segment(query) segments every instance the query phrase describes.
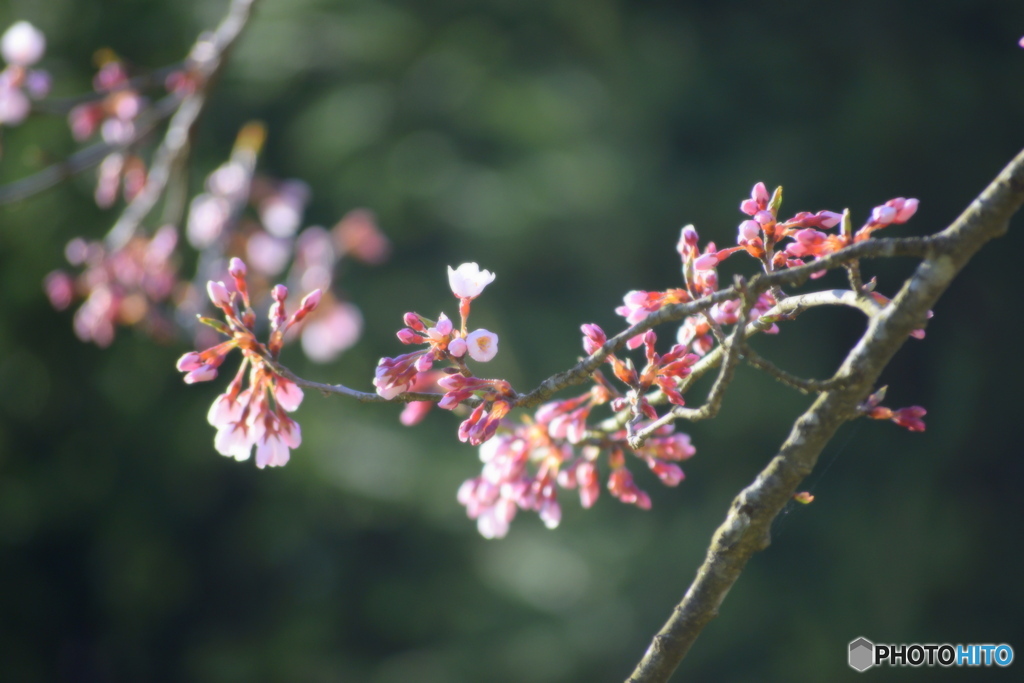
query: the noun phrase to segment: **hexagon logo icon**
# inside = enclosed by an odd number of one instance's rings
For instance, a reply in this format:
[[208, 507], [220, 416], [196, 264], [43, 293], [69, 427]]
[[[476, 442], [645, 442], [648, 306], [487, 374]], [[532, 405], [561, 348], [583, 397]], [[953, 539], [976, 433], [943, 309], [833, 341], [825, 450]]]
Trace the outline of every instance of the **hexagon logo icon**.
[[873, 666], [874, 644], [865, 638], [860, 637], [849, 643], [849, 653], [848, 657], [849, 666], [859, 672], [862, 672]]

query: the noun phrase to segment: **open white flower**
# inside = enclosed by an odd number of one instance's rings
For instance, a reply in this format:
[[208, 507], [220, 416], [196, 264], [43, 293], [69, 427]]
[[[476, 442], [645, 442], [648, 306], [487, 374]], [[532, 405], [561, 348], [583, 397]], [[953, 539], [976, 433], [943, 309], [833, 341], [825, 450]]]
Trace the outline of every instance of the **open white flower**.
[[448, 267], [449, 280], [452, 291], [458, 297], [464, 299], [472, 299], [479, 295], [487, 285], [495, 279], [495, 275], [488, 270], [480, 270], [478, 263], [463, 263], [456, 269]]
[[468, 353], [470, 357], [479, 362], [487, 362], [494, 358], [498, 350], [498, 339], [497, 335], [484, 329], [479, 329], [470, 333], [466, 338], [466, 342], [468, 346]]

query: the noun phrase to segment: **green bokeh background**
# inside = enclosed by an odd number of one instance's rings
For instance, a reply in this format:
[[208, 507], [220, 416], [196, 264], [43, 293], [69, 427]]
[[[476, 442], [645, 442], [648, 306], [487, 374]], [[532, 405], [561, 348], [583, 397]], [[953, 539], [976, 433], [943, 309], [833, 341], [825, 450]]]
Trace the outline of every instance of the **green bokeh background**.
[[[756, 180], [786, 187], [785, 211], [851, 208], [856, 220], [893, 195], [920, 197], [919, 215], [892, 234], [925, 234], [945, 227], [1024, 144], [1024, 5], [1007, 0], [699, 2], [580, 0], [263, 0], [208, 109], [193, 164], [195, 184], [226, 157], [238, 127], [254, 118], [271, 130], [261, 169], [310, 182], [314, 198], [306, 222], [329, 224], [354, 206], [374, 209], [396, 249], [385, 267], [348, 266], [339, 287], [366, 315], [365, 338], [336, 364], [312, 367], [292, 348], [284, 359], [304, 376], [368, 389], [377, 357], [401, 351], [393, 334], [406, 310], [456, 313], [444, 267], [473, 259], [499, 276], [474, 306], [474, 323], [501, 335], [501, 352], [489, 369], [525, 390], [576, 359], [583, 321], [620, 329], [613, 309], [627, 290], [678, 286], [678, 227], [693, 221], [704, 238], [731, 244], [741, 217], [736, 206]], [[691, 579], [732, 496], [763, 467], [809, 400], [744, 369], [717, 420], [688, 427], [698, 450], [679, 489], [666, 489], [638, 470], [655, 503], [650, 513], [621, 505], [606, 495], [585, 515], [569, 495], [556, 532], [524, 513], [503, 541], [483, 541], [454, 498], [459, 483], [479, 469], [474, 449], [455, 440], [456, 418], [436, 411], [414, 430], [397, 424], [398, 409], [309, 396], [298, 414], [306, 439], [286, 468], [267, 472], [217, 456], [204, 415], [219, 386], [184, 386], [172, 363], [187, 346], [162, 347], [127, 331], [106, 351], [76, 341], [68, 314], [51, 310], [39, 285], [73, 235], [101, 236], [115, 217], [92, 206], [89, 175], [0, 213], [0, 681], [611, 681], [624, 679]], [[924, 435], [871, 420], [844, 426], [807, 482], [817, 501], [788, 511], [775, 525], [772, 547], [755, 557], [681, 668], [679, 681], [854, 681], [845, 659], [848, 641], [1011, 643], [1023, 657], [1022, 510], [1020, 259], [1024, 218], [1016, 218], [1009, 234], [980, 253], [937, 306], [925, 340], [908, 342], [883, 377], [892, 407], [921, 403], [930, 410]], [[57, 95], [87, 90], [92, 50], [105, 45], [144, 67], [180, 60], [199, 31], [220, 19], [225, 1], [13, 0], [0, 4], [0, 25], [27, 18], [46, 32]], [[853, 311], [813, 311], [756, 347], [796, 373], [821, 377], [832, 370], [864, 326]], [[0, 182], [20, 177], [75, 149], [58, 116], [4, 131]], [[1008, 671], [878, 670], [871, 677], [896, 681], [1011, 679], [1021, 662]], [[890, 295], [912, 263], [867, 264]]]

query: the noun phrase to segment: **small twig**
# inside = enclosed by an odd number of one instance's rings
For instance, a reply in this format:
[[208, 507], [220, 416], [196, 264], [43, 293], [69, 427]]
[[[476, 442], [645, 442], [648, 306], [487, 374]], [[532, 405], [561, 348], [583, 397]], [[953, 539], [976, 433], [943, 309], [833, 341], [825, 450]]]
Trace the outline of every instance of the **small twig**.
[[842, 386], [842, 382], [835, 378], [824, 380], [803, 379], [782, 369], [763, 357], [748, 344], [743, 347], [744, 360], [753, 367], [763, 371], [780, 382], [805, 394], [819, 393]]
[[860, 296], [864, 296], [864, 285], [859, 266], [859, 262], [853, 261], [844, 265], [852, 290]]
[[735, 324], [729, 337], [722, 340], [719, 349], [724, 349], [724, 361], [721, 365], [719, 373], [703, 405], [696, 409], [676, 405], [666, 414], [636, 432], [628, 431], [629, 445], [635, 450], [641, 448], [647, 439], [661, 427], [680, 418], [695, 421], [714, 418], [720, 410], [726, 390], [734, 376], [736, 367], [741, 357], [740, 351], [743, 346], [748, 325], [743, 322], [747, 319], [756, 297], [746, 290], [742, 283], [738, 283], [736, 287], [744, 291], [743, 302], [739, 315], [739, 321]]

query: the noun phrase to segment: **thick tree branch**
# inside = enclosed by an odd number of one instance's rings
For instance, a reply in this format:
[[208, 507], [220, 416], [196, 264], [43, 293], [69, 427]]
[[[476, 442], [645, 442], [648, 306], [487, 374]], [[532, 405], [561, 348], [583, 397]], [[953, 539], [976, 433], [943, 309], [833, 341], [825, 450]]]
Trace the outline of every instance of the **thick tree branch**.
[[892, 302], [871, 319], [867, 330], [834, 377], [843, 385], [823, 392], [795, 423], [789, 436], [759, 477], [736, 497], [723, 524], [716, 530], [705, 560], [686, 594], [652, 642], [629, 679], [630, 683], [666, 681], [682, 660], [706, 624], [717, 615], [719, 607], [752, 555], [768, 546], [771, 523], [814, 466], [820, 453], [842, 423], [857, 416], [857, 405], [870, 394], [880, 373], [913, 331], [923, 326], [927, 313], [971, 257], [988, 241], [1005, 233], [1010, 218], [1024, 202], [1024, 151], [1019, 154], [950, 227], [925, 241], [930, 251]]

